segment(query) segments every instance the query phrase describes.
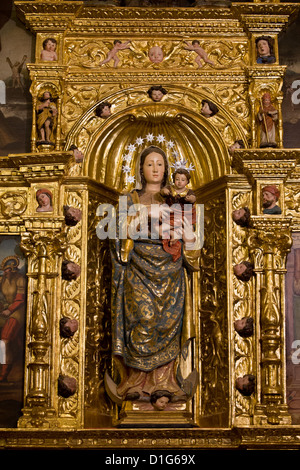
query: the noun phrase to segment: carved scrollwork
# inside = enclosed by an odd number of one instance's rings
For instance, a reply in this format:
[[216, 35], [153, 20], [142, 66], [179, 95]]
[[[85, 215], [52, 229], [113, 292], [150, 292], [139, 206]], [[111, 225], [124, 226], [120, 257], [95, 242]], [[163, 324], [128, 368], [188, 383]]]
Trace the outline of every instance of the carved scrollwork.
[[226, 256], [224, 251], [226, 235], [225, 231], [224, 200], [221, 198], [210, 201], [206, 204], [204, 245], [202, 249], [201, 261], [202, 271], [200, 276], [201, 292], [201, 301], [200, 316], [201, 320], [203, 388], [203, 414], [208, 415], [226, 411], [228, 404], [228, 383], [226, 354], [228, 346], [226, 320], [226, 277], [225, 272], [226, 266], [225, 262]]
[[[62, 279], [62, 288], [61, 309], [62, 317], [66, 317], [77, 321], [78, 325], [78, 330], [70, 337], [61, 339], [60, 347], [59, 362], [58, 366], [61, 374], [72, 378], [78, 385], [74, 393], [66, 397], [59, 397], [58, 404], [58, 414], [61, 419], [76, 420], [79, 412], [78, 407], [79, 394], [81, 393], [80, 380], [80, 368], [78, 362], [78, 356], [81, 354], [80, 349], [80, 338], [82, 333], [81, 324], [81, 275], [71, 280]], [[75, 226], [68, 226], [66, 231], [67, 235], [67, 246], [64, 255], [66, 259], [80, 267], [82, 260], [82, 221], [80, 220]], [[69, 190], [65, 194], [65, 201], [66, 206], [82, 209], [83, 204], [81, 191]]]
[[[234, 368], [235, 378], [241, 377], [252, 373], [254, 365], [254, 337], [243, 338], [235, 331], [234, 340]], [[246, 318], [252, 318], [252, 285], [241, 281], [235, 276], [233, 276], [233, 288], [232, 292], [233, 298], [233, 322]], [[232, 261], [233, 265], [239, 264], [245, 260], [249, 260], [249, 250], [247, 240], [248, 228], [237, 225], [233, 220], [232, 223]], [[244, 418], [249, 421], [252, 408], [252, 397], [242, 396], [240, 392], [236, 390], [235, 395], [235, 417], [242, 422]], [[237, 191], [232, 194], [232, 209], [237, 210], [247, 206], [252, 211], [252, 195], [250, 191]]]
[[[132, 41], [128, 50], [119, 51], [120, 67], [132, 68], [139, 69], [163, 67], [181, 67], [196, 68], [199, 66], [195, 62], [196, 52], [185, 50], [186, 44], [180, 41], [160, 41], [158, 45], [157, 41], [149, 40], [151, 41]], [[236, 67], [243, 67], [249, 63], [249, 57], [247, 44], [240, 42], [236, 43], [226, 40], [200, 41], [200, 47], [203, 48], [212, 60], [214, 68], [218, 70]], [[113, 47], [113, 41], [93, 41], [81, 39], [74, 39], [66, 41], [66, 48], [67, 56], [66, 60], [68, 65], [79, 65], [85, 68], [93, 68], [101, 66], [101, 62], [105, 59], [108, 53]], [[149, 58], [149, 50], [153, 47], [160, 47], [163, 54], [162, 59], [160, 63], [153, 63]], [[110, 62], [104, 65], [109, 68], [113, 66]], [[202, 66], [206, 67], [209, 65], [203, 62]]]
[[111, 372], [111, 348], [110, 325], [110, 293], [111, 275], [110, 256], [107, 240], [100, 240], [96, 234], [96, 227], [99, 221], [95, 214], [98, 206], [101, 201], [95, 193], [92, 200], [89, 204], [89, 213], [88, 244], [90, 256], [90, 260], [87, 273], [87, 317], [86, 334], [87, 340], [86, 344], [87, 358], [86, 376], [85, 380], [86, 384], [86, 391], [85, 400], [87, 409], [92, 411], [96, 408], [100, 416], [109, 416], [112, 405], [105, 393], [104, 380], [105, 371]]
[[285, 185], [285, 198], [286, 214], [289, 215], [293, 216], [293, 218], [297, 220], [299, 219], [300, 199], [300, 187], [299, 183], [294, 182], [296, 183], [292, 183]]
[[0, 195], [0, 206], [1, 214], [6, 218], [10, 218], [14, 217], [19, 216], [24, 213], [27, 207], [27, 192], [25, 191], [15, 192], [17, 191], [8, 191]]

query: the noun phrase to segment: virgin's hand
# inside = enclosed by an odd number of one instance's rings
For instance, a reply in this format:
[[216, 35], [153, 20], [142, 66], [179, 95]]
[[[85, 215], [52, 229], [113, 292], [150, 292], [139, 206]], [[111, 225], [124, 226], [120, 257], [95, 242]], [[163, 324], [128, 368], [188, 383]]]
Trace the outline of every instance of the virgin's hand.
[[172, 210], [169, 206], [165, 205], [154, 205], [150, 208], [149, 213], [149, 218], [153, 218], [155, 220], [159, 220], [160, 222], [169, 221], [170, 214], [172, 211]]
[[184, 216], [182, 224], [183, 224], [182, 227], [183, 228], [182, 233], [182, 240], [186, 243], [193, 243], [196, 239], [193, 227], [189, 220], [188, 220], [186, 216]]

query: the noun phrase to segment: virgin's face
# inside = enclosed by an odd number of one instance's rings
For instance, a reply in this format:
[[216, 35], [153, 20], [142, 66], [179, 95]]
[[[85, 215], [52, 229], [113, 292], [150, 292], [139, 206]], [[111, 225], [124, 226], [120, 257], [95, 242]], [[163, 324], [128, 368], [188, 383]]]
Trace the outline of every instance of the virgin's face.
[[164, 160], [162, 155], [156, 152], [151, 152], [145, 159], [143, 166], [143, 172], [146, 183], [151, 184], [160, 183], [163, 181], [165, 169], [165, 165]]

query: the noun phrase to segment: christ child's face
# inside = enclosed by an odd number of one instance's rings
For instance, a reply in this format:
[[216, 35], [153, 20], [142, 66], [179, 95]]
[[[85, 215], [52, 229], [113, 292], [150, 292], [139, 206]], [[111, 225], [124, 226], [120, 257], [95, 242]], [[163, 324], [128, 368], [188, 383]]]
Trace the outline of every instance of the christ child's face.
[[181, 190], [185, 188], [188, 183], [188, 179], [187, 179], [186, 175], [177, 173], [175, 176], [174, 182], [176, 189]]

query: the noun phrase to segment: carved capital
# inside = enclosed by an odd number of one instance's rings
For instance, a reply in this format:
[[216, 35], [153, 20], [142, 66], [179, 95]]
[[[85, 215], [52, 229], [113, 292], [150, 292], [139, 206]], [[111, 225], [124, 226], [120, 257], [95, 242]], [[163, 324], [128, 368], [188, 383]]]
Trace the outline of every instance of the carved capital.
[[[251, 219], [252, 230], [249, 235], [248, 242], [251, 251], [254, 252], [258, 250], [265, 255], [270, 254], [276, 255], [277, 254], [281, 254], [281, 256], [286, 256], [290, 249], [292, 244], [291, 227], [292, 217], [272, 216], [273, 217], [260, 216], [252, 216]], [[278, 263], [267, 267], [274, 269], [279, 268]]]

